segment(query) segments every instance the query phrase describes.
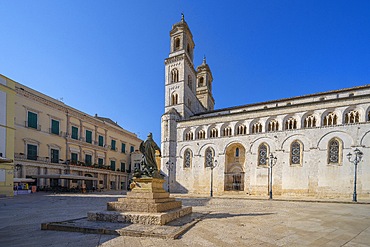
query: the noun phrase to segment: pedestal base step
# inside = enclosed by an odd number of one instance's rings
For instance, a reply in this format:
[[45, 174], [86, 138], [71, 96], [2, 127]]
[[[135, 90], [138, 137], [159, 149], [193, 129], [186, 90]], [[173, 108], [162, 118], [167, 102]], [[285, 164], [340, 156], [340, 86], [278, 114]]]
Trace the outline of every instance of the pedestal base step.
[[[134, 201], [127, 199], [127, 201], [112, 202], [108, 202], [107, 205], [107, 210], [110, 211], [127, 212], [131, 212], [135, 211], [136, 212], [157, 213], [163, 212], [176, 209], [181, 208], [182, 204], [181, 201], [175, 201], [175, 200], [164, 202], [157, 203], [153, 202], [138, 201]], [[172, 198], [168, 198], [169, 201]]]
[[189, 214], [192, 213], [192, 207], [184, 207], [160, 213], [133, 212], [128, 212], [106, 211], [96, 211], [88, 212], [88, 221], [96, 221], [117, 222], [136, 223], [140, 224], [149, 225], [164, 225], [174, 220]]

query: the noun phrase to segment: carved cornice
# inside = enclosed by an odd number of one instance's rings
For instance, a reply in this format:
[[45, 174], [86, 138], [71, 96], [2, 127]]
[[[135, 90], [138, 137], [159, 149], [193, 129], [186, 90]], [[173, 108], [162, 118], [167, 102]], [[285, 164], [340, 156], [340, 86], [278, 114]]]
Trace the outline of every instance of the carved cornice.
[[130, 138], [141, 140], [134, 134], [130, 135], [130, 134], [126, 132], [122, 127], [122, 129], [109, 125], [103, 121], [95, 118], [87, 114], [82, 113], [77, 110], [62, 103], [58, 103], [45, 97], [40, 96], [21, 87], [21, 85], [16, 85], [16, 93], [21, 96], [30, 100], [40, 103], [49, 107], [56, 110], [63, 112], [70, 117], [74, 117], [78, 119], [86, 122], [100, 127]]
[[165, 65], [169, 65], [167, 64], [173, 63], [184, 60], [185, 56], [185, 54], [181, 54], [179, 55], [178, 55], [174, 57], [170, 57], [166, 59], [165, 60]]

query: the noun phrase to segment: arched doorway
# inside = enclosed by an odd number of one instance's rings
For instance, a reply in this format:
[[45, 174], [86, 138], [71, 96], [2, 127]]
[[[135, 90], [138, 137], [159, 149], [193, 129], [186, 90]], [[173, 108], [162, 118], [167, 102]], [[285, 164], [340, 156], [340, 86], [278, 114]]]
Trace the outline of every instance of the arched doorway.
[[229, 146], [226, 150], [226, 161], [225, 168], [224, 191], [244, 191], [244, 168], [243, 168], [245, 161], [245, 148], [241, 144], [237, 143]]

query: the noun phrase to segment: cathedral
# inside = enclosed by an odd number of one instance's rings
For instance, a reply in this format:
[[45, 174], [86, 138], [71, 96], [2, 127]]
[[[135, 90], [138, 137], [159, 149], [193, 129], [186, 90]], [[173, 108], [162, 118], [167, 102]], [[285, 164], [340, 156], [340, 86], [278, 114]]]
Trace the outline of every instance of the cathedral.
[[226, 195], [230, 194], [243, 195], [268, 195], [269, 192], [275, 195], [326, 198], [350, 198], [355, 190], [359, 197], [370, 197], [370, 85], [343, 89], [220, 109], [214, 109], [215, 100], [212, 93], [213, 81], [212, 72], [205, 59], [202, 64], [196, 67], [193, 62], [194, 41], [189, 27], [183, 16], [181, 21], [173, 25], [170, 34], [170, 54], [165, 60], [165, 110], [161, 120], [161, 129], [162, 169], [166, 175], [168, 190], [179, 193]]

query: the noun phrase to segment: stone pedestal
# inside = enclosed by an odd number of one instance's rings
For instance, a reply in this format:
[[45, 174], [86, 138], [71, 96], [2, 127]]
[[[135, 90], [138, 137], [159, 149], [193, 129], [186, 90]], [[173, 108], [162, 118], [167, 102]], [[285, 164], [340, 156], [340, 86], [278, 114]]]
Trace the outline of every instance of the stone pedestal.
[[174, 198], [170, 198], [168, 193], [163, 189], [164, 180], [156, 178], [134, 178], [132, 191], [127, 193], [127, 198], [119, 198], [117, 202], [109, 202], [107, 205], [107, 211], [101, 212], [88, 212], [88, 220], [97, 221], [122, 222], [126, 222], [157, 225], [164, 225], [171, 221], [191, 213], [193, 208], [189, 207], [182, 207], [182, 203]]

